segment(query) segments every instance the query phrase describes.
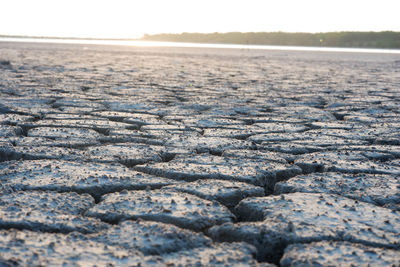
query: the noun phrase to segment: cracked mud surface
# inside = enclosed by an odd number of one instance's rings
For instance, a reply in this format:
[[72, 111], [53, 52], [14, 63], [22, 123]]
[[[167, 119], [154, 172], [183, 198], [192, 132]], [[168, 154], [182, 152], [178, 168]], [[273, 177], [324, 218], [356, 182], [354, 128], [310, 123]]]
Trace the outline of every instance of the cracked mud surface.
[[135, 48], [129, 47], [12, 43], [0, 43], [0, 59], [11, 63], [0, 67], [0, 266], [32, 265], [121, 266], [315, 266], [398, 266], [400, 258], [400, 56], [392, 54], [371, 54], [172, 48]]

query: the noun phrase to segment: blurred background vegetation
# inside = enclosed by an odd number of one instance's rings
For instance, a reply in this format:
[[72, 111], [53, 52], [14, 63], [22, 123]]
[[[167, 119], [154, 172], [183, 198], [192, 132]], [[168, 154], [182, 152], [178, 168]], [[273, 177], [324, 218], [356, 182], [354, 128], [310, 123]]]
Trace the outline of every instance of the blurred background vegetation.
[[142, 39], [146, 41], [160, 41], [183, 42], [206, 43], [238, 44], [259, 45], [279, 45], [302, 46], [342, 47], [371, 48], [400, 48], [400, 32], [385, 31], [383, 32], [339, 32], [317, 33], [297, 33], [275, 32], [250, 32], [244, 33], [240, 32], [218, 33], [193, 33], [171, 34], [159, 34], [151, 35], [145, 34]]

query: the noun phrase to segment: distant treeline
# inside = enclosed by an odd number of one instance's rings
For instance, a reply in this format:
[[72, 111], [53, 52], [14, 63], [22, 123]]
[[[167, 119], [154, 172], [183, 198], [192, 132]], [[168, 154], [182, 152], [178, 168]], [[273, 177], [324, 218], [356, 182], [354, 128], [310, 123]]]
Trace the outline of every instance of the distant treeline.
[[382, 32], [339, 32], [317, 33], [297, 33], [275, 32], [250, 32], [244, 33], [240, 32], [218, 33], [193, 33], [171, 34], [159, 34], [151, 35], [145, 34], [142, 39], [148, 41], [160, 41], [183, 42], [206, 43], [238, 44], [261, 45], [279, 45], [302, 46], [344, 47], [369, 48], [400, 48], [400, 32], [384, 31]]

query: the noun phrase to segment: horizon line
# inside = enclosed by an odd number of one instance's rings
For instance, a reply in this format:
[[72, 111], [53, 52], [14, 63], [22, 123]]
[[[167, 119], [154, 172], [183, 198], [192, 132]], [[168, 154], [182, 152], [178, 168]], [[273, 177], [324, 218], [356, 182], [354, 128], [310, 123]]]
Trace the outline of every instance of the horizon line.
[[382, 33], [387, 32], [400, 33], [400, 31], [387, 30], [377, 31], [354, 31], [348, 30], [350, 31], [337, 31], [317, 32], [297, 31], [299, 32], [281, 31], [263, 31], [243, 32], [239, 31], [219, 32], [191, 32], [169, 33], [165, 32], [161, 33], [151, 33], [153, 34], [145, 33], [141, 37], [137, 38], [127, 38], [123, 37], [119, 38], [99, 37], [82, 37], [60, 36], [28, 35], [20, 35], [0, 34], [0, 38], [22, 38], [45, 39], [64, 39], [87, 40], [103, 40], [126, 41], [135, 41], [142, 40], [145, 36], [164, 35], [171, 35], [194, 34], [217, 34], [240, 33], [244, 34], [247, 33], [304, 33], [315, 34], [338, 33]]

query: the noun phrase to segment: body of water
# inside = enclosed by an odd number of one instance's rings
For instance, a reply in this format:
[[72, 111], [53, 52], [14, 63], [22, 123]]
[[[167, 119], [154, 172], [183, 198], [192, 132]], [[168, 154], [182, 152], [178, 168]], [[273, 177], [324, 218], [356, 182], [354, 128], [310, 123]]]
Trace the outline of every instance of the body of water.
[[227, 44], [190, 43], [178, 42], [145, 41], [135, 40], [106, 40], [62, 39], [40, 38], [0, 38], [0, 41], [7, 42], [25, 42], [48, 43], [77, 44], [109, 45], [115, 45], [139, 47], [182, 47], [205, 48], [215, 48], [238, 49], [276, 50], [291, 51], [310, 51], [333, 52], [369, 53], [399, 54], [400, 54], [400, 49], [382, 49], [360, 48], [347, 48], [325, 47], [315, 47], [293, 46], [281, 46], [259, 45], [249, 45]]

